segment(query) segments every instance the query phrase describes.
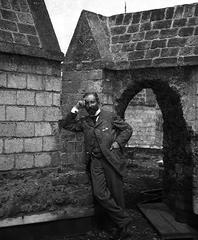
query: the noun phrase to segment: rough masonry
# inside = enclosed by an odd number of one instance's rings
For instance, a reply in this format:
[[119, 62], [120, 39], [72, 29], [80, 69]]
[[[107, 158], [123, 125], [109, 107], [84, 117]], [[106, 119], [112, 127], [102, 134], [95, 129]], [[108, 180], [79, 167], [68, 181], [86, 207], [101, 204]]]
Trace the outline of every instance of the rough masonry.
[[[189, 219], [197, 219], [198, 208], [197, 181], [197, 126], [197, 60], [198, 54], [197, 47], [198, 39], [197, 35], [198, 17], [198, 3], [133, 13], [120, 14], [108, 17], [86, 11], [83, 11], [77, 24], [76, 29], [65, 57], [63, 69], [62, 93], [61, 98], [63, 115], [70, 110], [73, 104], [87, 91], [98, 91], [104, 108], [115, 111], [122, 117], [128, 119], [134, 127], [135, 131], [130, 143], [134, 147], [146, 147], [161, 148], [163, 143], [164, 167], [164, 200], [173, 210], [177, 219], [181, 221], [189, 221]], [[73, 156], [81, 154], [75, 147], [80, 138], [74, 134], [61, 150], [68, 156]], [[129, 120], [128, 115], [133, 116], [133, 120]], [[83, 157], [80, 162], [83, 168]], [[163, 131], [163, 142], [162, 139], [162, 129]], [[143, 119], [147, 119], [146, 123]], [[69, 148], [72, 144], [73, 148]]]

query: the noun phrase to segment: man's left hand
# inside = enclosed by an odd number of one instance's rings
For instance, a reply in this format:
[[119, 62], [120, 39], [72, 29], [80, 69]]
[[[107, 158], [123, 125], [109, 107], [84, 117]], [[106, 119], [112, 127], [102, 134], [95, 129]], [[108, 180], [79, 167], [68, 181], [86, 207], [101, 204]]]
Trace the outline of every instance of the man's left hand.
[[117, 149], [121, 148], [120, 147], [119, 145], [116, 141], [112, 143], [110, 150]]

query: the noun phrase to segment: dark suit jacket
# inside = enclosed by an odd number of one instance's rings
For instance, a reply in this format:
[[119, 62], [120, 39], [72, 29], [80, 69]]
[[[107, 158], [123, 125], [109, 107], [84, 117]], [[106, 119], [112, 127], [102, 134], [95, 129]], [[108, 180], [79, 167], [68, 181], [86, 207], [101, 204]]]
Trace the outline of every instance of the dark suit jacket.
[[[60, 126], [68, 130], [76, 132], [84, 131], [85, 146], [86, 153], [90, 153], [91, 149], [92, 136], [96, 137], [102, 152], [106, 159], [119, 175], [123, 176], [125, 171], [126, 164], [122, 156], [123, 150], [124, 147], [130, 138], [132, 134], [132, 130], [131, 126], [114, 113], [105, 111], [101, 109], [99, 117], [95, 125], [92, 120], [89, 116], [83, 117], [77, 120], [76, 118], [77, 114], [72, 113], [68, 113], [64, 119], [59, 122]], [[111, 145], [115, 141], [119, 143], [120, 149], [116, 149], [110, 150]]]

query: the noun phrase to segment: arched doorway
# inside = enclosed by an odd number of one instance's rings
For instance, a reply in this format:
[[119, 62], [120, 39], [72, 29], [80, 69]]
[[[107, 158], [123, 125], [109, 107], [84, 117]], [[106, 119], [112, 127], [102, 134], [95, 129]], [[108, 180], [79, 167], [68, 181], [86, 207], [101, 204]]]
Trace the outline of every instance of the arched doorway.
[[[163, 119], [163, 159], [164, 163], [163, 184], [163, 199], [174, 212], [179, 221], [188, 221], [188, 217], [193, 215], [192, 184], [193, 180], [192, 165], [193, 167], [190, 132], [183, 111], [184, 107], [183, 100], [181, 97], [181, 86], [184, 85], [183, 79], [189, 74], [189, 70], [185, 71], [181, 71], [181, 69], [170, 69], [166, 70], [156, 69], [145, 69], [147, 70], [127, 71], [114, 71], [114, 82], [112, 81], [113, 96], [116, 112], [122, 117], [124, 117], [127, 106], [137, 93], [146, 88], [152, 89], [156, 97], [156, 99], [162, 113]], [[178, 81], [181, 77], [181, 83]], [[182, 87], [185, 89], [186, 85]]]

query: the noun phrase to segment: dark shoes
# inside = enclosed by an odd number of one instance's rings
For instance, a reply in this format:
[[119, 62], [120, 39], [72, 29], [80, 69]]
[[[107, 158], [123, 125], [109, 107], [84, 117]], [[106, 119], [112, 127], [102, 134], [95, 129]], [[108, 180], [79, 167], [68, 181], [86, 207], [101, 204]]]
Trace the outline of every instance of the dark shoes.
[[132, 239], [132, 225], [130, 221], [129, 223], [124, 226], [120, 231], [119, 237], [118, 240], [128, 240]]

